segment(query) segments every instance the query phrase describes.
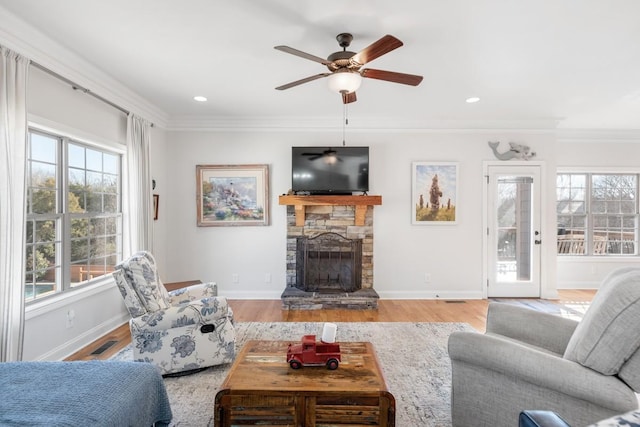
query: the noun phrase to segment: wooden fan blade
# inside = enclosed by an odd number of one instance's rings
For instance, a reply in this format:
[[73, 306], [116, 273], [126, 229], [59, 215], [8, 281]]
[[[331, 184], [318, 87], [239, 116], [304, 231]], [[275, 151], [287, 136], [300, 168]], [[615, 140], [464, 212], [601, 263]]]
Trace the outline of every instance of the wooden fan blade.
[[388, 71], [373, 69], [366, 69], [361, 71], [362, 77], [388, 81], [396, 83], [404, 84], [408, 85], [415, 86], [419, 85], [423, 79], [422, 76]]
[[275, 46], [274, 48], [277, 50], [297, 56], [306, 59], [323, 64], [324, 65], [328, 65], [332, 63], [326, 59], [313, 55], [307, 53], [287, 46]]
[[359, 52], [350, 59], [351, 64], [357, 66], [361, 66], [399, 47], [403, 46], [403, 43], [398, 39], [390, 35], [386, 35]]
[[283, 90], [303, 84], [317, 79], [329, 76], [332, 73], [323, 73], [312, 76], [299, 80], [277, 87], [275, 88], [278, 90]]
[[342, 95], [343, 104], [347, 104], [349, 103], [356, 102], [357, 100], [356, 93], [354, 92], [346, 93], [345, 91]]

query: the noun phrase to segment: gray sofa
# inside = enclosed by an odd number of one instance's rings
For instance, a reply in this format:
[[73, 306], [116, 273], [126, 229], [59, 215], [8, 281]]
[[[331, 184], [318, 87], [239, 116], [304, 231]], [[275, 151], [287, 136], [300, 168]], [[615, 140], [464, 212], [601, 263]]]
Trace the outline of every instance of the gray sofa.
[[613, 272], [602, 283], [583, 319], [579, 322], [505, 303], [490, 303], [485, 334], [462, 332], [453, 333], [449, 340], [449, 353], [452, 365], [452, 421], [454, 427], [480, 426], [505, 427], [515, 425], [522, 410], [531, 408], [554, 411], [572, 426], [584, 426], [638, 408], [638, 399], [635, 393], [640, 391], [640, 269], [626, 268]]

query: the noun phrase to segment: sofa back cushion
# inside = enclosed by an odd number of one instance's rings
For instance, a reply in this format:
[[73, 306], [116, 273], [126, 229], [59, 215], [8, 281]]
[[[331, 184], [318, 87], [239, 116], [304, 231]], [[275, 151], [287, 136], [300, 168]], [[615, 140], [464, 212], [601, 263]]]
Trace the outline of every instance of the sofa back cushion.
[[148, 252], [139, 252], [119, 264], [116, 268], [122, 270], [125, 278], [138, 296], [142, 305], [149, 312], [153, 312], [166, 309], [170, 307], [169, 297], [165, 287], [160, 280], [158, 274], [153, 256]]
[[622, 367], [632, 356], [640, 346], [640, 286], [640, 269], [634, 268], [625, 268], [613, 272], [604, 281], [595, 296], [590, 307], [574, 332], [567, 346], [564, 357], [606, 375], [615, 375], [619, 373]]

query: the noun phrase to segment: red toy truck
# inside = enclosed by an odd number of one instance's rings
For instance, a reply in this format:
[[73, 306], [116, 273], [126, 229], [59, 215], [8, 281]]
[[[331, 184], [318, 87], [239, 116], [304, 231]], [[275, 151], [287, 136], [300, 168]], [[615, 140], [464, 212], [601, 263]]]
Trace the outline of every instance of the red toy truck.
[[334, 370], [338, 367], [341, 360], [340, 347], [338, 343], [326, 343], [321, 341], [317, 342], [315, 335], [306, 335], [302, 337], [301, 343], [293, 344], [289, 344], [287, 352], [287, 361], [292, 369], [298, 369], [304, 366], [319, 366], [326, 365], [329, 370]]

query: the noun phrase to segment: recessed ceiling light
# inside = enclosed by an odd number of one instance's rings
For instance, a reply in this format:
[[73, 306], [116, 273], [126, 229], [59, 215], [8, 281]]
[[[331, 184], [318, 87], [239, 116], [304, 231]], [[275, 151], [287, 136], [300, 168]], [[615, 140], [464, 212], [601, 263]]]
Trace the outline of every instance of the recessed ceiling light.
[[193, 100], [200, 102], [206, 102], [207, 100], [207, 98], [203, 96], [194, 96]]
[[469, 97], [471, 98], [467, 98], [466, 101], [468, 103], [475, 103], [479, 101], [481, 99], [478, 97]]

